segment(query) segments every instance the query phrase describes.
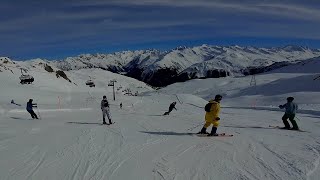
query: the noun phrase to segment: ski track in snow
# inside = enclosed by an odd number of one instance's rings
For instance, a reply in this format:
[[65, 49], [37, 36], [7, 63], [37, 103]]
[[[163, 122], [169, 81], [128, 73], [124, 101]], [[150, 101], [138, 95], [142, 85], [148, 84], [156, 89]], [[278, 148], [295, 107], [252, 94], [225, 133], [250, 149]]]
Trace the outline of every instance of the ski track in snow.
[[320, 154], [318, 150], [312, 147], [308, 147], [314, 152], [316, 156], [316, 158], [313, 164], [314, 168], [313, 166], [313, 169], [308, 170], [306, 176], [307, 174], [307, 179], [309, 180], [311, 175], [313, 175], [318, 169], [319, 171], [320, 158]]

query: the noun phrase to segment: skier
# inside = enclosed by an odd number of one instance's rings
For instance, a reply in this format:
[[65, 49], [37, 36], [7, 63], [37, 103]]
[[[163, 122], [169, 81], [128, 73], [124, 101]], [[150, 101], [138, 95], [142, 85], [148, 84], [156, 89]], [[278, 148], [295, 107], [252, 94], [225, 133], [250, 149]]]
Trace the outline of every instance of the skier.
[[[283, 122], [285, 126], [281, 129], [286, 129], [299, 130], [299, 128], [295, 120], [294, 121], [295, 115], [298, 109], [298, 105], [292, 101], [295, 99], [292, 97], [288, 97], [287, 99], [287, 103], [283, 105], [279, 105], [280, 110], [285, 108], [285, 113], [282, 118]], [[292, 124], [293, 128], [290, 128], [290, 125], [287, 120], [288, 118]]]
[[[217, 127], [219, 126], [219, 122], [220, 118], [219, 119], [220, 105], [220, 101], [222, 100], [222, 96], [218, 94], [219, 95], [216, 95], [214, 100], [210, 100], [208, 104], [206, 105], [205, 110], [206, 108], [205, 121], [206, 121], [203, 127], [199, 133], [197, 134], [208, 134], [208, 136], [216, 136], [220, 135], [216, 133], [217, 131]], [[210, 134], [205, 130], [212, 124], [213, 124], [213, 126]]]
[[120, 104], [120, 109], [122, 109], [122, 101]]
[[169, 115], [169, 114], [173, 109], [178, 110], [175, 108], [176, 102], [172, 102], [174, 103], [171, 103], [169, 107], [169, 111], [164, 113], [164, 115]]
[[16, 106], [21, 106], [21, 105], [14, 102], [14, 100], [11, 100], [11, 104], [18, 105]]
[[32, 101], [33, 103], [33, 99], [29, 99], [29, 102], [28, 100], [26, 109], [30, 114], [33, 119], [38, 119], [38, 118], [34, 111], [33, 112], [33, 107], [37, 107], [37, 104], [33, 104]]
[[105, 116], [107, 115], [109, 122], [109, 124], [112, 124], [111, 120], [110, 111], [109, 104], [107, 99], [106, 96], [103, 96], [103, 99], [101, 101], [101, 108], [103, 116], [103, 124], [107, 124], [105, 120]]

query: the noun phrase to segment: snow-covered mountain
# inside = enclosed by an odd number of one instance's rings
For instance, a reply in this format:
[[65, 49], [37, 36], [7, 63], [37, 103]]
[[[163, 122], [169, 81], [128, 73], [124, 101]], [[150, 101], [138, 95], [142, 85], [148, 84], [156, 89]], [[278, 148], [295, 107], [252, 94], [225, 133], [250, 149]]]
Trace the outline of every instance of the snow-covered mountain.
[[[125, 51], [108, 54], [83, 54], [76, 57], [69, 57], [64, 60], [54, 61], [50, 61], [38, 59], [18, 63], [29, 68], [45, 64], [49, 65], [55, 69], [59, 69], [64, 71], [97, 68], [128, 76], [139, 80], [154, 86], [163, 86], [177, 82], [181, 82], [192, 79], [203, 78], [214, 78], [230, 76], [238, 76], [261, 73], [285, 66], [304, 60], [320, 56], [320, 50], [299, 46], [289, 46], [269, 48], [246, 47], [234, 46], [219, 46], [203, 45], [194, 47], [178, 47], [169, 51], [160, 51], [155, 49], [131, 51]], [[8, 64], [13, 63], [17, 63], [7, 58]], [[2, 68], [8, 68], [3, 65]]]
[[200, 78], [221, 77], [257, 73], [265, 71], [264, 68], [278, 63], [277, 67], [286, 65], [294, 61], [307, 59], [320, 56], [320, 50], [299, 46], [288, 46], [272, 48], [243, 47], [237, 46], [219, 46], [203, 45], [195, 47], [180, 47], [167, 51], [162, 52], [154, 49], [148, 50], [130, 51], [126, 51], [109, 54], [97, 54], [93, 55], [89, 54], [82, 55], [75, 57], [70, 57], [64, 60], [52, 62], [55, 66], [63, 70], [74, 70], [86, 68], [97, 68], [106, 69], [117, 73], [121, 73], [145, 82], [154, 86], [164, 86], [179, 81], [183, 81], [191, 79]]

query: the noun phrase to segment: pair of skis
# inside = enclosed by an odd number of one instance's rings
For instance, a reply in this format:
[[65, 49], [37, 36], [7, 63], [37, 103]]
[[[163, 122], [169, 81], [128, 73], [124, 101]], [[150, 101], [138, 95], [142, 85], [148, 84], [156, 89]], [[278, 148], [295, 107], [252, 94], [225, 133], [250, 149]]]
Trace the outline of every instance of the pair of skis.
[[297, 131], [302, 132], [308, 132], [300, 129], [296, 130], [298, 129], [287, 129], [283, 127], [277, 126], [275, 126], [269, 125], [270, 128], [280, 129], [285, 130]]
[[201, 137], [233, 137], [233, 134], [219, 133], [215, 136], [208, 136], [208, 134], [198, 134], [197, 132], [196, 136]]

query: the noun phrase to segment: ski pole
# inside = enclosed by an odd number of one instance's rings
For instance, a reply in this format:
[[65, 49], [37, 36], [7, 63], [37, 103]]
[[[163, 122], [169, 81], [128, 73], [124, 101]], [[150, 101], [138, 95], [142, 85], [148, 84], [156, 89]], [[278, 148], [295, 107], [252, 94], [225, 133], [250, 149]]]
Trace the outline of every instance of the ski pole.
[[37, 110], [39, 117], [39, 118], [41, 121], [41, 117], [40, 112], [37, 106]]

